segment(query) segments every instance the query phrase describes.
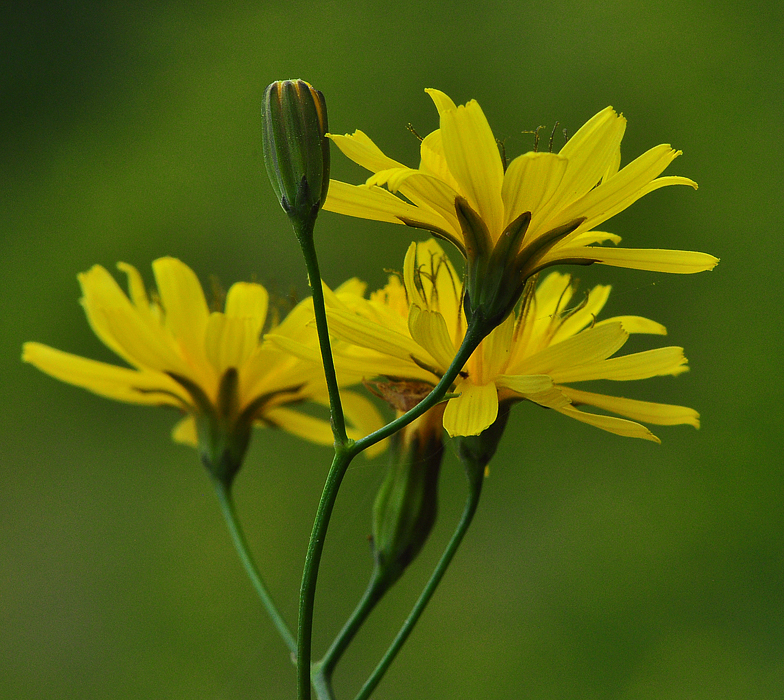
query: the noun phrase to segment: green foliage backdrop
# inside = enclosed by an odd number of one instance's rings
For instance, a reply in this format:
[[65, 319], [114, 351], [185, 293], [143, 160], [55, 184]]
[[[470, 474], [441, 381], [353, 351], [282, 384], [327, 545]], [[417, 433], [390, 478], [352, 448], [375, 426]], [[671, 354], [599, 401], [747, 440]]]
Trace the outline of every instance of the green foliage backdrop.
[[[615, 289], [607, 312], [644, 314], [668, 325], [671, 343], [685, 346], [693, 371], [634, 388], [635, 396], [695, 406], [703, 414], [703, 429], [661, 428], [662, 446], [621, 439], [527, 405], [517, 407], [490, 476], [474, 527], [418, 629], [377, 692], [379, 698], [691, 700], [778, 698], [784, 685], [784, 493], [780, 453], [782, 416], [781, 235], [784, 12], [776, 2], [499, 2], [416, 2], [99, 3], [94, 1], [10, 5], [3, 10], [1, 168], [0, 415], [0, 697], [16, 700], [127, 698], [281, 699], [294, 697], [294, 672], [237, 561], [196, 453], [169, 441], [174, 414], [111, 403], [46, 377], [18, 361], [22, 341], [36, 340], [102, 360], [112, 356], [90, 333], [79, 305], [75, 274], [95, 264], [133, 263], [151, 280], [149, 264], [156, 257], [175, 254], [195, 269], [203, 281], [257, 279], [281, 295], [307, 292], [297, 245], [266, 181], [260, 151], [259, 103], [264, 85], [277, 78], [304, 77], [326, 94], [333, 131], [366, 130], [386, 152], [414, 164], [418, 148], [405, 123], [425, 133], [436, 127], [435, 111], [422, 88], [439, 87], [461, 103], [476, 97], [513, 154], [531, 147], [522, 130], [559, 121], [572, 131], [608, 103], [628, 116], [625, 160], [660, 142], [685, 150], [669, 171], [698, 180], [699, 192], [670, 187], [652, 194], [611, 223], [628, 246], [698, 249], [723, 258], [715, 272], [686, 277], [589, 267], [578, 274], [587, 283], [611, 281]], [[307, 538], [330, 452], [269, 431], [258, 433], [237, 487], [238, 504], [268, 581], [292, 622]], [[358, 459], [347, 476], [327, 546], [316, 610], [316, 651], [322, 650], [361, 593], [369, 567], [370, 508], [383, 463]], [[428, 548], [363, 630], [336, 677], [338, 694], [352, 697], [410, 607], [459, 513], [464, 489], [456, 460], [445, 463], [439, 524]], [[356, 275], [378, 286], [386, 268], [400, 267], [411, 231], [324, 214], [316, 231], [325, 279], [332, 285]], [[334, 175], [357, 183], [363, 174], [334, 151]]]

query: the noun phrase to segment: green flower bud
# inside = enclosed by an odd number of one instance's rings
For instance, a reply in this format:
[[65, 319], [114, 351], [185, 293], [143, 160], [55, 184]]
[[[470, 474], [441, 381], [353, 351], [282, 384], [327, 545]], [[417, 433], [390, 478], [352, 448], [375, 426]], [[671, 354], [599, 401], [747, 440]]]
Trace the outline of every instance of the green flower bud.
[[327, 111], [323, 94], [301, 79], [272, 82], [265, 90], [261, 109], [264, 159], [269, 178], [283, 208], [291, 219], [303, 222], [312, 222], [326, 198], [329, 182], [330, 158], [328, 140], [325, 136], [327, 129]]
[[418, 554], [426, 541], [436, 520], [438, 479], [443, 456], [442, 421], [443, 409], [430, 411], [395, 435], [392, 440], [389, 469], [375, 500], [373, 511], [373, 549], [376, 566], [376, 575], [385, 589], [395, 583]]

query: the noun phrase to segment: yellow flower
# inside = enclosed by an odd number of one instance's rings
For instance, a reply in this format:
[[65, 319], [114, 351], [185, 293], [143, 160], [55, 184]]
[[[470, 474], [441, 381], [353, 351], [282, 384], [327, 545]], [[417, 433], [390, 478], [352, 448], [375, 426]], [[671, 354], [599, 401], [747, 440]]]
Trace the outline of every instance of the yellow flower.
[[[594, 322], [609, 295], [610, 286], [595, 286], [582, 302], [569, 306], [574, 293], [571, 277], [553, 272], [534, 290], [534, 279], [528, 283], [520, 311], [512, 314], [485, 338], [459, 374], [444, 413], [443, 425], [451, 436], [475, 436], [491, 426], [499, 415], [499, 402], [528, 400], [612, 433], [657, 441], [656, 437], [636, 420], [658, 425], [689, 424], [699, 427], [699, 415], [690, 408], [641, 401], [589, 392], [568, 386], [573, 383], [602, 379], [621, 381], [680, 374], [688, 369], [681, 347], [664, 347], [614, 358], [631, 333], [666, 334], [664, 326], [638, 316], [622, 316]], [[438, 244], [432, 240], [410, 246], [405, 262], [403, 280], [391, 275], [386, 286], [366, 299], [359, 296], [327, 294], [330, 330], [354, 347], [336, 346], [337, 363], [365, 373], [367, 377], [390, 377], [390, 393], [400, 386], [417, 387], [423, 382], [432, 385], [444, 374], [463, 338], [466, 326], [459, 277]], [[275, 339], [283, 346], [303, 357], [308, 352], [298, 343]], [[582, 411], [579, 406], [590, 406], [625, 417], [621, 418]]]
[[[278, 427], [317, 443], [332, 444], [333, 438], [328, 423], [287, 407], [308, 399], [327, 405], [326, 385], [319, 365], [302, 361], [261, 340], [268, 313], [268, 293], [260, 284], [236, 282], [227, 292], [224, 312], [210, 311], [195, 273], [179, 260], [167, 256], [152, 263], [159, 293], [150, 300], [137, 269], [121, 262], [118, 266], [128, 277], [129, 297], [124, 293], [109, 272], [98, 264], [78, 277], [83, 293], [82, 302], [90, 325], [102, 342], [130, 365], [132, 369], [84, 358], [33, 342], [24, 343], [22, 359], [58, 379], [112, 399], [131, 403], [174, 407], [187, 414], [173, 429], [174, 440], [198, 447], [207, 467], [219, 478], [230, 482], [242, 462], [253, 424]], [[299, 343], [315, 345], [315, 331], [306, 325], [312, 316], [312, 302], [300, 302], [274, 331]], [[382, 421], [370, 402], [358, 395], [347, 391], [342, 398], [356, 437], [378, 428]]]
[[332, 181], [324, 209], [342, 214], [422, 228], [453, 243], [467, 260], [466, 292], [469, 315], [479, 309], [500, 322], [518, 301], [526, 278], [556, 263], [586, 264], [595, 263], [661, 272], [691, 273], [712, 269], [719, 259], [704, 253], [668, 250], [597, 247], [597, 243], [621, 241], [617, 235], [594, 229], [650, 192], [664, 186], [680, 184], [698, 187], [692, 180], [676, 176], [658, 177], [680, 153], [667, 145], [657, 145], [621, 169], [620, 145], [627, 121], [610, 107], [599, 112], [571, 137], [559, 153], [528, 151], [506, 165], [482, 109], [475, 100], [459, 107], [442, 91], [427, 89], [440, 115], [440, 127], [422, 140], [420, 168], [414, 170], [384, 155], [368, 136], [358, 129], [353, 135], [330, 135], [338, 147], [352, 160], [375, 174], [360, 186]]

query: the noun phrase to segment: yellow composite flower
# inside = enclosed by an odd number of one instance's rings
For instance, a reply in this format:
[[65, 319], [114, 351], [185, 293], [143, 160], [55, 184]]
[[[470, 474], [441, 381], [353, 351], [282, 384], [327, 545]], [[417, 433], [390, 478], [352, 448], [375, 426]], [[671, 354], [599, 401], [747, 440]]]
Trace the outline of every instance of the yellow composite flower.
[[[484, 339], [464, 367], [451, 390], [459, 396], [448, 401], [442, 423], [451, 436], [479, 435], [497, 419], [500, 401], [528, 400], [599, 428], [621, 435], [659, 441], [648, 429], [636, 421], [662, 425], [687, 424], [699, 427], [699, 414], [690, 408], [593, 393], [569, 386], [574, 383], [600, 379], [627, 381], [662, 375], [677, 375], [687, 370], [682, 347], [665, 347], [613, 358], [632, 333], [667, 334], [663, 325], [638, 316], [622, 316], [594, 322], [609, 296], [610, 286], [594, 286], [583, 301], [570, 305], [575, 292], [570, 276], [552, 272], [534, 290], [534, 279], [527, 285], [522, 305]], [[391, 276], [387, 285], [366, 299], [359, 296], [327, 294], [330, 331], [345, 342], [336, 346], [338, 366], [350, 366], [370, 378], [381, 376], [390, 378], [388, 393], [419, 387], [420, 399], [445, 372], [462, 341], [466, 327], [460, 278], [438, 244], [433, 239], [410, 246], [406, 257], [402, 282], [397, 276]], [[282, 338], [275, 341], [304, 357], [309, 351]], [[581, 406], [591, 406], [624, 418], [580, 410]]]
[[[333, 438], [328, 422], [290, 408], [306, 399], [328, 405], [323, 369], [317, 364], [304, 362], [263, 341], [262, 332], [268, 320], [268, 293], [260, 284], [237, 282], [227, 291], [224, 311], [210, 311], [199, 281], [191, 268], [175, 258], [165, 257], [152, 262], [158, 293], [149, 297], [139, 272], [127, 263], [117, 265], [128, 277], [128, 297], [106, 269], [98, 265], [78, 276], [83, 293], [82, 302], [90, 325], [102, 342], [132, 367], [124, 367], [84, 358], [35, 342], [24, 343], [23, 360], [56, 378], [105, 397], [129, 403], [174, 407], [187, 415], [173, 429], [174, 440], [205, 449], [205, 442], [238, 439], [243, 455], [252, 424], [278, 427], [317, 443], [332, 444]], [[370, 402], [358, 393], [342, 393], [348, 420], [354, 425], [353, 434], [357, 438], [381, 426], [382, 421]], [[306, 325], [312, 317], [312, 302], [308, 299], [293, 309], [274, 332], [303, 344], [316, 346], [316, 332]]]
[[[467, 260], [467, 289], [469, 297], [501, 295], [499, 302], [504, 317], [519, 297], [525, 279], [544, 268], [558, 263], [603, 264], [658, 272], [693, 273], [714, 268], [719, 259], [705, 253], [654, 249], [628, 249], [595, 245], [621, 241], [619, 236], [595, 228], [651, 191], [670, 185], [698, 186], [690, 179], [678, 176], [658, 177], [680, 153], [665, 144], [656, 146], [620, 169], [620, 146], [627, 121], [609, 106], [598, 113], [573, 135], [558, 153], [528, 151], [506, 165], [483, 111], [475, 100], [459, 107], [442, 91], [427, 89], [439, 113], [441, 127], [422, 139], [420, 167], [412, 169], [386, 156], [364, 132], [330, 136], [345, 155], [374, 174], [363, 184], [357, 186], [332, 180], [324, 209], [352, 216], [401, 224], [424, 229], [453, 243]], [[485, 281], [471, 277], [492, 276], [490, 292]], [[472, 298], [473, 305], [489, 300]]]

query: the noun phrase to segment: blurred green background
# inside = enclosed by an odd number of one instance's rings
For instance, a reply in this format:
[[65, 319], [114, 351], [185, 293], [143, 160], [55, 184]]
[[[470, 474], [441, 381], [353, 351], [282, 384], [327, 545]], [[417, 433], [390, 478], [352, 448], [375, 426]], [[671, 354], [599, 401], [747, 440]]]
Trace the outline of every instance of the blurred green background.
[[[378, 690], [377, 698], [692, 700], [780, 698], [784, 687], [784, 486], [782, 478], [782, 235], [783, 10], [776, 2], [486, 2], [274, 2], [16, 3], [3, 11], [0, 295], [2, 483], [0, 490], [0, 697], [9, 699], [110, 698], [292, 699], [294, 670], [243, 575], [196, 453], [169, 441], [174, 414], [106, 401], [51, 379], [18, 361], [22, 342], [32, 339], [93, 358], [113, 359], [84, 322], [75, 275], [95, 264], [133, 263], [152, 281], [149, 264], [160, 255], [178, 255], [207, 280], [257, 279], [280, 295], [308, 290], [297, 246], [266, 179], [260, 152], [259, 102], [264, 86], [276, 78], [303, 77], [327, 94], [331, 129], [340, 133], [362, 128], [391, 156], [415, 164], [418, 144], [404, 126], [426, 133], [438, 124], [424, 87], [439, 87], [460, 103], [475, 97], [512, 155], [531, 147], [522, 131], [558, 121], [572, 131], [609, 103], [628, 117], [624, 162], [657, 143], [670, 142], [685, 152], [667, 172], [695, 178], [701, 189], [667, 188], [650, 195], [607, 225], [631, 247], [672, 247], [710, 252], [723, 259], [715, 272], [681, 277], [596, 267], [577, 270], [585, 284], [609, 281], [615, 286], [607, 312], [647, 315], [668, 325], [671, 343], [686, 347], [691, 373], [628, 387], [627, 395], [694, 406], [703, 413], [703, 429], [658, 428], [662, 446], [622, 439], [525, 404], [517, 407], [492, 470], [475, 524], [421, 623]], [[293, 623], [305, 545], [331, 453], [278, 432], [258, 432], [236, 490], [239, 508], [269, 584]], [[384, 461], [358, 460], [348, 474], [328, 540], [317, 602], [315, 651], [323, 651], [363, 589], [369, 568], [369, 512]], [[339, 698], [352, 698], [412, 604], [460, 512], [464, 491], [459, 466], [450, 452], [443, 473], [440, 521], [429, 546], [358, 637], [335, 677]], [[323, 214], [317, 232], [325, 280], [334, 285], [353, 275], [379, 286], [386, 268], [400, 268], [411, 230]], [[333, 174], [358, 183], [363, 173], [334, 150]]]

